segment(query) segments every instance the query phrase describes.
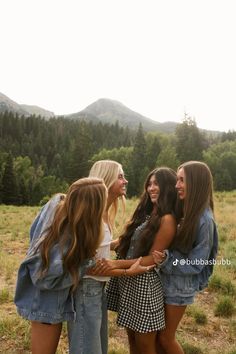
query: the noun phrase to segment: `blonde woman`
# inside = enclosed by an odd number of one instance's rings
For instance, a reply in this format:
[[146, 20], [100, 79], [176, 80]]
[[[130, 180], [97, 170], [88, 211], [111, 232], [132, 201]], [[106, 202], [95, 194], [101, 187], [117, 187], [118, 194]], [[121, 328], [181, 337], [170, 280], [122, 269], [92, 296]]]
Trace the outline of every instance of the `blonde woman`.
[[[90, 275], [85, 275], [77, 288], [75, 295], [75, 304], [78, 314], [76, 321], [69, 321], [68, 324], [69, 349], [71, 354], [107, 354], [108, 350], [107, 317], [107, 308], [105, 292], [105, 283], [110, 278], [106, 276]], [[110, 259], [110, 251], [114, 244], [112, 241], [112, 232], [118, 207], [118, 202], [120, 198], [123, 203], [126, 193], [126, 188], [128, 181], [126, 180], [122, 166], [118, 162], [110, 160], [101, 160], [94, 163], [89, 173], [89, 177], [93, 177], [102, 178], [108, 190], [107, 204], [103, 213], [103, 218], [104, 230], [103, 239], [97, 250], [96, 259]], [[125, 271], [126, 275], [133, 275], [141, 272], [146, 272], [148, 268], [140, 265], [138, 260], [135, 264]], [[124, 275], [124, 269], [115, 269], [109, 272], [109, 275], [119, 276]]]
[[114, 246], [112, 239], [112, 232], [118, 207], [118, 202], [120, 198], [124, 205], [124, 200], [126, 193], [126, 186], [128, 182], [125, 178], [123, 168], [118, 162], [110, 160], [99, 160], [93, 165], [88, 176], [102, 178], [108, 190], [107, 204], [103, 214], [104, 233], [102, 242], [97, 250], [96, 257], [98, 265], [95, 272], [91, 272], [82, 279], [75, 294], [75, 305], [78, 310], [78, 314], [77, 321], [68, 321], [68, 331], [70, 354], [107, 354], [108, 350], [107, 315], [107, 305], [105, 291], [105, 285], [110, 276], [134, 275], [146, 272], [150, 267], [140, 265], [141, 259], [135, 260], [130, 264], [124, 264], [122, 267], [104, 272], [102, 264], [98, 260], [110, 259], [110, 251]]

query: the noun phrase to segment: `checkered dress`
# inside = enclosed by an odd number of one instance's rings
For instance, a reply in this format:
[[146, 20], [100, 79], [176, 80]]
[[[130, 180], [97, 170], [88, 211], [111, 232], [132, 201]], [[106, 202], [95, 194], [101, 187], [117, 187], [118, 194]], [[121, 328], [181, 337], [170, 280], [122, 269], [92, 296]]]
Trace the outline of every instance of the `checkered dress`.
[[[161, 282], [159, 275], [155, 269], [154, 269], [146, 273], [134, 276], [120, 277], [115, 277], [111, 278], [107, 285], [106, 292], [107, 293], [108, 309], [118, 313], [117, 320], [117, 324], [120, 326], [126, 327], [138, 332], [144, 333], [164, 329], [165, 323], [163, 293]], [[137, 228], [132, 236], [129, 250], [127, 254], [127, 258], [133, 258], [135, 248], [138, 243], [142, 230], [146, 227], [148, 220], [147, 220]]]
[[134, 331], [144, 333], [164, 329], [165, 327], [164, 307], [162, 285], [158, 273], [154, 270], [147, 273], [135, 276], [128, 277], [112, 278], [108, 283], [106, 291], [107, 293], [108, 309], [118, 313], [117, 320], [117, 324], [120, 326], [132, 329]]

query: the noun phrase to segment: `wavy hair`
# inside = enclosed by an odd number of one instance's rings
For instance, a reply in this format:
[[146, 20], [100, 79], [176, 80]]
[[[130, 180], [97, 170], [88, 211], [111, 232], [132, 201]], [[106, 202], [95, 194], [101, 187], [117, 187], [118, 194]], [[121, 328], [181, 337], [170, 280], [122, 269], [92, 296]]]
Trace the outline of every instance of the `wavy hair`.
[[102, 218], [107, 198], [107, 189], [102, 179], [94, 178], [83, 178], [74, 182], [69, 188], [68, 192], [60, 202], [57, 208], [52, 224], [49, 228], [45, 238], [42, 242], [40, 247], [42, 258], [42, 274], [48, 270], [50, 261], [50, 251], [55, 244], [58, 244], [62, 255], [64, 269], [71, 274], [74, 284], [73, 289], [78, 285], [78, 268], [85, 260], [94, 256], [102, 240], [103, 234], [103, 227]]
[[[99, 160], [93, 164], [89, 173], [89, 177], [93, 177], [102, 178], [107, 188], [109, 194], [109, 190], [112, 186], [117, 180], [120, 173], [123, 169], [121, 164], [115, 161], [111, 160]], [[112, 226], [113, 227], [114, 227], [114, 223], [118, 208], [118, 199], [116, 199], [111, 205], [108, 212], [109, 212], [109, 220]], [[125, 198], [126, 197], [122, 196], [120, 198], [122, 202], [123, 207], [123, 211], [125, 207]]]
[[[135, 254], [135, 257], [147, 255], [151, 248], [156, 234], [160, 227], [162, 217], [167, 214], [174, 214], [175, 206], [177, 197], [177, 193], [175, 188], [176, 182], [176, 175], [175, 171], [167, 167], [161, 167], [153, 170], [148, 175], [144, 185], [144, 191], [131, 219], [128, 223], [124, 232], [120, 237], [120, 243], [116, 250], [122, 258], [125, 258], [130, 244], [131, 238], [136, 228], [146, 220], [148, 219], [148, 222], [141, 234], [139, 244]], [[152, 214], [153, 208], [153, 204], [147, 191], [150, 179], [154, 175], [160, 190], [160, 191], [157, 203], [157, 209], [154, 215]]]
[[191, 249], [195, 240], [198, 223], [201, 215], [206, 207], [210, 207], [214, 213], [213, 190], [213, 180], [211, 172], [207, 164], [199, 161], [189, 161], [182, 164], [178, 167], [178, 171], [183, 168], [185, 176], [185, 190], [186, 196], [183, 201], [178, 201], [177, 213], [179, 224], [177, 235], [174, 239], [171, 249], [172, 247], [184, 253], [188, 253]]

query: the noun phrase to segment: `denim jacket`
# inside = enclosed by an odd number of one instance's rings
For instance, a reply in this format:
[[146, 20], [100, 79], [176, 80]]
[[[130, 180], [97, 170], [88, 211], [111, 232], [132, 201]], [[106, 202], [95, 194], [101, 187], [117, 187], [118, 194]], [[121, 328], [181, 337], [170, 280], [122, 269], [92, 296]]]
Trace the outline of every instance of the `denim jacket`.
[[165, 295], [169, 297], [176, 297], [174, 296], [187, 297], [192, 296], [197, 292], [207, 287], [209, 278], [212, 273], [218, 249], [218, 234], [212, 211], [206, 208], [200, 218], [195, 241], [192, 249], [187, 255], [175, 250], [167, 251], [167, 258], [162, 264], [160, 270], [160, 274]]
[[62, 194], [57, 194], [53, 197], [43, 206], [33, 222], [30, 229], [30, 242], [34, 241], [44, 233], [51, 224], [53, 220], [56, 208], [59, 202], [60, 202], [64, 195]]
[[[73, 320], [77, 317], [74, 307], [73, 295], [70, 290], [73, 283], [70, 274], [64, 272], [63, 268], [62, 255], [58, 244], [54, 245], [50, 254], [50, 265], [46, 274], [42, 277], [40, 276], [42, 261], [39, 250], [39, 246], [43, 239], [46, 231], [53, 219], [55, 213], [55, 209], [58, 203], [62, 199], [60, 193], [51, 199], [41, 210], [34, 221], [31, 227], [30, 232], [31, 243], [26, 257], [19, 267], [15, 294], [14, 301], [17, 307], [18, 313], [23, 317], [30, 320], [48, 323], [57, 323], [68, 320]], [[93, 260], [89, 259], [78, 270], [81, 278], [88, 268], [94, 264]]]

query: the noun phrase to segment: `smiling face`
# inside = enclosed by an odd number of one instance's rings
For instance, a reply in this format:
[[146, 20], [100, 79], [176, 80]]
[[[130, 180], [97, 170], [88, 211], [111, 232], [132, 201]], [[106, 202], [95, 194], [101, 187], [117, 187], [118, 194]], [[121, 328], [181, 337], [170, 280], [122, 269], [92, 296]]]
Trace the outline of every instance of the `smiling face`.
[[114, 200], [119, 197], [124, 195], [125, 197], [126, 193], [126, 187], [128, 182], [125, 177], [122, 169], [120, 169], [119, 172], [117, 179], [110, 188], [108, 192], [109, 197], [112, 197], [113, 201]]
[[177, 172], [177, 180], [176, 187], [178, 195], [180, 200], [184, 200], [186, 196], [186, 180], [185, 173], [183, 168], [180, 168]]
[[149, 196], [151, 201], [153, 204], [157, 204], [158, 198], [160, 193], [160, 189], [155, 176], [154, 174], [150, 177], [147, 188], [147, 192]]

